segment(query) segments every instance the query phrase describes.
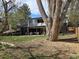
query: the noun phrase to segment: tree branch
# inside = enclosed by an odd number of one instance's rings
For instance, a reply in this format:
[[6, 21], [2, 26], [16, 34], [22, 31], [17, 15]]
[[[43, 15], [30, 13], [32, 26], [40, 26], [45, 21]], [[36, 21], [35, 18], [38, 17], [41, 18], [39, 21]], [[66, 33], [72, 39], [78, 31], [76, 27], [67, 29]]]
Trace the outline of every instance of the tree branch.
[[11, 0], [9, 0], [7, 3], [7, 4], [11, 2], [12, 4]]
[[16, 6], [14, 5], [8, 9], [7, 12], [8, 12], [14, 7]]
[[71, 0], [67, 0], [65, 5], [61, 13], [61, 20], [63, 20], [66, 14], [68, 9], [71, 2]]
[[56, 0], [53, 0], [52, 9], [52, 15], [53, 17], [55, 12], [56, 6]]
[[48, 17], [47, 16], [42, 4], [41, 0], [36, 0], [37, 2], [38, 8], [41, 14], [41, 15], [44, 19]]
[[54, 16], [59, 17], [59, 16], [61, 13], [62, 4], [62, 0], [56, 0], [56, 6]]

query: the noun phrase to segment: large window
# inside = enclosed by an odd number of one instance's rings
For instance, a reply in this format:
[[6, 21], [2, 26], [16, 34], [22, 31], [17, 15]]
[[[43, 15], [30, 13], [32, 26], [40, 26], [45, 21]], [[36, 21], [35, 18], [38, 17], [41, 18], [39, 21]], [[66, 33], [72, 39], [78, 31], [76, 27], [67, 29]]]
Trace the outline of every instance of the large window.
[[43, 19], [38, 19], [37, 22], [40, 23], [44, 23]]

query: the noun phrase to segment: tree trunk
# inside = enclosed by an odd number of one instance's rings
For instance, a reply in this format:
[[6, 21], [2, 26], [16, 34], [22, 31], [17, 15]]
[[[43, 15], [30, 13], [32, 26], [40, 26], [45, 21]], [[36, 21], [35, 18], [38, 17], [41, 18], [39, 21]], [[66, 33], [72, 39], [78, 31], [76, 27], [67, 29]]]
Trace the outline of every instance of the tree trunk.
[[50, 32], [49, 40], [54, 41], [58, 40], [58, 37], [60, 30], [59, 31], [60, 25], [59, 26], [60, 22], [59, 18], [57, 18], [53, 21], [53, 25]]
[[9, 30], [8, 18], [8, 15], [6, 11], [5, 15], [5, 19], [3, 23], [3, 27], [1, 33], [2, 33], [7, 30]]
[[8, 9], [8, 5], [10, 2], [13, 3], [12, 1], [6, 2], [8, 1], [2, 0], [3, 5], [4, 9], [5, 19], [3, 23], [3, 27], [1, 33], [2, 33], [7, 30], [9, 30], [9, 26], [8, 19], [8, 12], [16, 5], [14, 5], [9, 8]]
[[[61, 0], [47, 0], [49, 9], [48, 8], [49, 14], [48, 18], [47, 21], [48, 22], [43, 21], [46, 23], [46, 27], [48, 32], [48, 39], [52, 41], [54, 41], [58, 40], [58, 34], [59, 34], [62, 22], [62, 20], [63, 20], [65, 16], [71, 1], [72, 0], [68, 0], [64, 1], [67, 3], [63, 4], [62, 5], [63, 1]], [[43, 18], [43, 19], [47, 18], [47, 15], [46, 14], [42, 4], [41, 0], [36, 0], [37, 2], [38, 7], [41, 14]]]
[[56, 0], [56, 6], [54, 16], [52, 16], [53, 20], [52, 29], [51, 27], [50, 35], [49, 39], [53, 41], [59, 40], [58, 39], [58, 35], [60, 31], [60, 17], [62, 4], [62, 0]]

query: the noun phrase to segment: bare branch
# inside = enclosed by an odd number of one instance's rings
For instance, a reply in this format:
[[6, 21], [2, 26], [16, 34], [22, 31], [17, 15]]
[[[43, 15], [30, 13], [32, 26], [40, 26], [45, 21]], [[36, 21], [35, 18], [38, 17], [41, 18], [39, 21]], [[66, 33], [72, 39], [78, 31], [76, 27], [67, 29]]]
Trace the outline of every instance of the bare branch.
[[56, 0], [53, 0], [52, 9], [52, 15], [53, 17], [55, 12], [56, 6]]
[[63, 18], [64, 18], [66, 14], [68, 9], [71, 2], [71, 0], [67, 0], [65, 5], [61, 14], [61, 18], [62, 16], [61, 20], [63, 20]]
[[7, 11], [8, 12], [16, 6], [14, 5], [10, 7]]
[[42, 4], [41, 0], [36, 0], [37, 2], [38, 8], [43, 18], [47, 18], [47, 16]]
[[56, 15], [58, 18], [61, 13], [62, 1], [63, 0], [56, 0], [56, 6], [54, 16]]
[[49, 16], [51, 16], [52, 12], [51, 14], [52, 10], [52, 0], [47, 0], [48, 4]]

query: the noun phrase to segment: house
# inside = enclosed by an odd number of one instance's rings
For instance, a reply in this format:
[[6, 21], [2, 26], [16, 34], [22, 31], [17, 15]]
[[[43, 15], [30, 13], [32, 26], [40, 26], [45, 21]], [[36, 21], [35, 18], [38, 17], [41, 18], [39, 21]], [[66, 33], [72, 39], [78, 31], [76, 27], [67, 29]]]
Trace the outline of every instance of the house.
[[46, 32], [46, 25], [41, 17], [37, 18], [32, 18], [31, 22], [28, 23], [28, 26], [30, 34], [45, 34]]
[[29, 34], [29, 35], [36, 34], [34, 35], [39, 34], [45, 34], [46, 32], [46, 27], [45, 29], [46, 25], [41, 17], [38, 18], [32, 18], [32, 19], [27, 21], [20, 26], [21, 28], [20, 27], [21, 33], [22, 35]]
[[[28, 34], [31, 35], [37, 35], [46, 34], [46, 25], [41, 17], [37, 17], [39, 18], [33, 18], [27, 21], [20, 26], [21, 34], [23, 35], [27, 34], [28, 36]], [[65, 18], [65, 19], [62, 24], [63, 24], [61, 27], [60, 33], [69, 33], [69, 27], [68, 29], [69, 22], [67, 18]]]

